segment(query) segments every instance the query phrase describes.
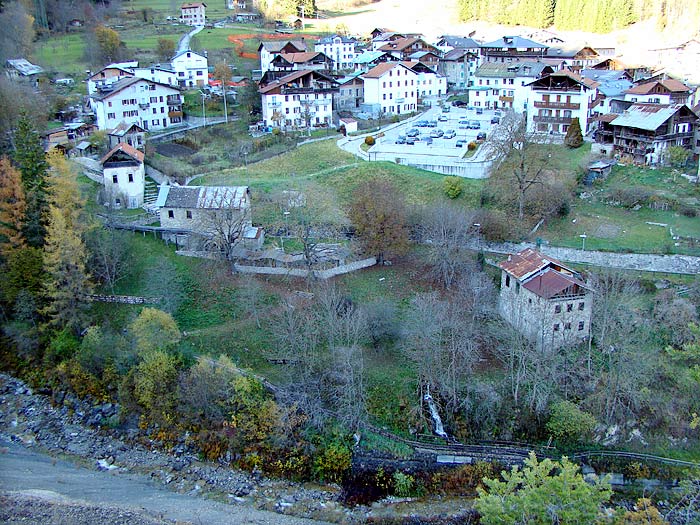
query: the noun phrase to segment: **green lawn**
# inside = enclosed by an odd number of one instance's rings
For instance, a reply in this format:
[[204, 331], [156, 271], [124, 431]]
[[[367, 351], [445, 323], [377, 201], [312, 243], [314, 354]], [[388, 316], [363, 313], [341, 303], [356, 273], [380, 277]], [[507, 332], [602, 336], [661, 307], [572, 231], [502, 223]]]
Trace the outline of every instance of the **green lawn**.
[[50, 39], [38, 41], [35, 47], [34, 55], [36, 62], [51, 73], [57, 73], [78, 75], [82, 78], [89, 67], [84, 58], [85, 50], [85, 41], [82, 33], [74, 33], [58, 36], [52, 36]]

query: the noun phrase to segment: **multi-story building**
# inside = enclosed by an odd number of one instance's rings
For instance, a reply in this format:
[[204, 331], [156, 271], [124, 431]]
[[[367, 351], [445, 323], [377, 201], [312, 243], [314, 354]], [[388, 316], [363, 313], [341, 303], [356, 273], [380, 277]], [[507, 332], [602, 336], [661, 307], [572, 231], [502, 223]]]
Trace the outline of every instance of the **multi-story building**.
[[177, 74], [171, 64], [164, 65], [162, 64], [154, 64], [148, 67], [137, 67], [132, 70], [135, 77], [147, 79], [156, 82], [173, 86], [178, 86]]
[[363, 75], [364, 83], [364, 102], [363, 107], [369, 112], [375, 114], [383, 113], [388, 114], [394, 114], [409, 113], [416, 110], [420, 88], [419, 81], [419, 75], [404, 63], [396, 62], [386, 62], [376, 66]]
[[509, 257], [498, 265], [502, 269], [499, 305], [500, 315], [518, 331], [541, 348], [553, 349], [567, 345], [575, 345], [590, 338], [593, 296], [592, 290], [585, 282], [581, 274], [553, 258], [544, 255], [538, 251], [529, 248]]
[[624, 100], [637, 103], [670, 104], [689, 104], [693, 90], [682, 82], [671, 78], [638, 84], [624, 92]]
[[182, 122], [182, 98], [179, 90], [174, 87], [150, 81], [146, 79], [132, 77], [123, 79], [109, 86], [110, 90], [97, 93], [90, 98], [91, 105], [95, 113], [97, 126], [101, 130], [110, 130], [116, 128], [120, 123], [130, 124], [134, 123], [149, 131], [163, 129]]
[[442, 75], [446, 77], [448, 89], [460, 91], [468, 88], [473, 80], [473, 76], [479, 62], [479, 55], [468, 50], [458, 48], [446, 52], [440, 61], [438, 66], [438, 70]]
[[302, 70], [291, 73], [269, 83], [259, 89], [261, 95], [262, 111], [262, 118], [266, 125], [282, 128], [298, 128], [316, 126], [328, 126], [332, 124], [333, 100], [334, 94], [338, 92], [338, 83], [333, 79], [317, 71], [311, 70]]
[[476, 107], [512, 109], [517, 112], [525, 112], [530, 91], [529, 83], [545, 75], [553, 73], [553, 67], [540, 62], [524, 61], [516, 62], [483, 62], [474, 73], [472, 85], [468, 87], [469, 103]]
[[548, 48], [543, 61], [555, 67], [555, 69], [567, 69], [576, 72], [600, 62], [601, 58], [597, 51], [589, 46], [566, 46], [556, 45]]
[[321, 39], [314, 44], [314, 50], [324, 54], [333, 60], [333, 68], [335, 71], [342, 70], [349, 70], [353, 69], [357, 53], [355, 49], [357, 44], [356, 40], [352, 38], [335, 34]]
[[364, 83], [361, 72], [357, 72], [337, 79], [338, 85], [338, 93], [333, 97], [335, 110], [346, 110], [353, 111], [359, 109], [364, 100]]
[[194, 26], [204, 26], [206, 23], [206, 4], [201, 2], [194, 3], [186, 3], [182, 4], [180, 22], [187, 25]]
[[307, 46], [304, 37], [298, 40], [261, 41], [258, 47], [258, 52], [260, 56], [260, 60], [261, 76], [270, 69], [270, 65], [276, 56], [283, 53], [301, 53], [307, 51]]
[[483, 61], [490, 62], [506, 62], [535, 60], [544, 58], [547, 52], [548, 46], [519, 36], [505, 36], [492, 42], [481, 44], [480, 51]]
[[145, 180], [144, 153], [125, 143], [119, 143], [106, 154], [100, 161], [103, 168], [103, 182], [105, 190], [105, 200], [110, 206], [118, 208], [125, 207], [130, 209], [137, 208], [143, 205], [144, 199]]
[[417, 52], [432, 52], [440, 56], [440, 51], [436, 47], [429, 44], [421, 38], [415, 37], [410, 37], [408, 38], [402, 38], [386, 43], [377, 50], [380, 51], [387, 52], [399, 60], [410, 60], [410, 56]]
[[300, 53], [283, 53], [275, 56], [269, 66], [269, 71], [275, 71], [288, 72], [300, 70], [307, 70], [330, 71], [334, 69], [334, 64], [332, 59], [320, 52], [304, 52]]
[[472, 38], [456, 36], [442, 35], [434, 45], [441, 51], [444, 53], [448, 53], [453, 50], [464, 50], [478, 56], [481, 44]]
[[578, 118], [583, 134], [590, 133], [593, 121], [591, 111], [597, 96], [597, 82], [582, 77], [577, 74], [567, 70], [561, 70], [542, 77], [529, 84], [530, 90], [528, 102], [527, 121], [527, 128], [529, 132], [547, 133], [551, 135], [565, 135], [574, 117]]
[[389, 53], [378, 51], [365, 51], [355, 56], [354, 67], [355, 71], [366, 72], [380, 63], [389, 62], [394, 62], [399, 61]]
[[447, 91], [447, 79], [423, 63], [415, 61], [405, 61], [401, 63], [417, 74], [417, 86], [419, 103], [421, 99], [445, 95]]
[[624, 94], [633, 85], [627, 72], [623, 70], [610, 70], [582, 69], [579, 74], [583, 77], [598, 82], [598, 99], [593, 111], [594, 114], [604, 115], [613, 112], [611, 105], [613, 100], [624, 100]]
[[178, 85], [182, 87], [188, 87], [203, 86], [208, 84], [208, 57], [188, 49], [175, 55], [171, 61], [171, 65], [176, 75]]
[[110, 64], [94, 74], [88, 74], [87, 85], [88, 95], [91, 96], [103, 89], [108, 87], [117, 82], [125, 78], [130, 78], [135, 76], [133, 69], [138, 66], [138, 62], [128, 62], [126, 63]]
[[695, 130], [698, 126], [698, 116], [685, 104], [666, 105], [662, 104], [648, 104], [634, 103], [624, 112], [612, 120], [608, 125], [612, 127], [613, 151], [638, 163], [652, 164], [663, 163], [666, 159], [667, 151], [670, 146], [680, 146], [692, 151]]

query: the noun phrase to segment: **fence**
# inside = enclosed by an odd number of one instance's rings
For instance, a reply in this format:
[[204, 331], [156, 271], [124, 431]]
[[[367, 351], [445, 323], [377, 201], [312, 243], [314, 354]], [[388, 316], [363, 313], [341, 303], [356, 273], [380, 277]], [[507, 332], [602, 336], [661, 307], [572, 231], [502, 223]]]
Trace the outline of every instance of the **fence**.
[[84, 297], [91, 302], [117, 303], [124, 304], [157, 304], [161, 302], [161, 298], [157, 297], [143, 297], [137, 296], [115, 295], [89, 294]]
[[258, 266], [235, 264], [233, 265], [234, 271], [241, 273], [290, 276], [308, 278], [310, 275], [321, 279], [328, 279], [343, 274], [348, 273], [376, 265], [377, 261], [375, 257], [365, 259], [324, 270], [312, 270], [297, 268], [280, 267]]

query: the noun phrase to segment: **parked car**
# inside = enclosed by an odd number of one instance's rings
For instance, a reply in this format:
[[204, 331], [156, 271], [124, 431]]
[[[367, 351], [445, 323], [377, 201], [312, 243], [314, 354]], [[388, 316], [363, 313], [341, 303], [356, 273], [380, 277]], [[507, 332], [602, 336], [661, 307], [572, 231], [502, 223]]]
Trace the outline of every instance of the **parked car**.
[[450, 106], [446, 105], [445, 104], [442, 108], [442, 112], [445, 113], [449, 113], [451, 109]]
[[418, 127], [428, 127], [429, 124], [427, 120], [421, 120], [415, 123], [417, 124], [414, 124]]
[[416, 141], [417, 140], [413, 137], [407, 137], [405, 143], [407, 145], [414, 145]]
[[443, 136], [444, 134], [443, 130], [439, 129], [435, 129], [431, 131], [430, 136], [430, 137], [435, 138], [439, 138]]
[[457, 100], [452, 102], [452, 105], [456, 107], [463, 108], [461, 107], [466, 107], [469, 105], [465, 102], [460, 100]]
[[493, 116], [491, 120], [491, 124], [499, 124], [500, 122], [500, 117], [496, 116]]
[[408, 138], [414, 138], [419, 136], [420, 132], [417, 128], [412, 128], [407, 131], [406, 136]]
[[439, 122], [444, 122], [448, 121], [448, 117], [445, 115], [440, 115], [438, 119]]
[[445, 139], [450, 139], [455, 137], [456, 136], [456, 132], [454, 131], [455, 130], [449, 129], [445, 131], [443, 137]]
[[428, 145], [431, 145], [433, 142], [433, 140], [431, 136], [429, 135], [424, 135], [420, 137], [420, 139], [421, 141]]
[[481, 129], [481, 125], [479, 121], [472, 121], [471, 120], [469, 129]]
[[476, 114], [479, 115], [483, 114], [483, 108], [479, 107], [477, 107], [476, 110]]
[[406, 136], [402, 135], [400, 135], [396, 138], [395, 143], [396, 144], [405, 144], [406, 142]]
[[466, 145], [467, 143], [467, 141], [465, 140], [461, 140], [461, 139], [457, 141], [456, 140], [455, 146], [460, 148]]
[[467, 120], [460, 120], [458, 123], [458, 128], [461, 129], [471, 129], [471, 125], [469, 121]]
[[434, 128], [437, 127], [437, 121], [433, 120], [432, 120], [428, 122], [428, 127]]
[[487, 136], [486, 132], [479, 132], [477, 135], [476, 140], [478, 141], [482, 141], [486, 140]]

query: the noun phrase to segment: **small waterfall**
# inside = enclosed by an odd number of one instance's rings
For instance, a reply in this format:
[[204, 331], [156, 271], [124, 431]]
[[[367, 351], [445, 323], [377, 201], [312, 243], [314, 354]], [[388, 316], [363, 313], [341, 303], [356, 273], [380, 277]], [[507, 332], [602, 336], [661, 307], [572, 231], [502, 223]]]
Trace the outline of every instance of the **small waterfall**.
[[448, 436], [444, 429], [444, 427], [437, 408], [432, 397], [429, 392], [424, 395], [424, 399], [428, 405], [429, 410], [435, 426], [434, 433], [439, 436], [444, 438], [448, 438]]

